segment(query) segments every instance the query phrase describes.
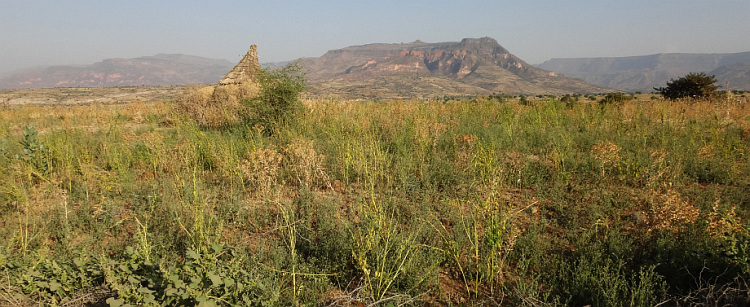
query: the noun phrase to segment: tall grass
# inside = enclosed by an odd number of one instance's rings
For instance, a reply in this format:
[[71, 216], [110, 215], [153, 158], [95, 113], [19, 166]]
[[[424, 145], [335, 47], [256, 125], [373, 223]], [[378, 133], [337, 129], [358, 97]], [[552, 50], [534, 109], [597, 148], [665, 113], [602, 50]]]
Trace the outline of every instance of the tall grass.
[[634, 306], [690, 302], [699, 294], [716, 298], [713, 302], [747, 303], [748, 237], [750, 166], [745, 155], [750, 148], [750, 108], [747, 101], [689, 103], [638, 99], [605, 105], [594, 101], [562, 102], [552, 98], [496, 100], [482, 97], [473, 100], [360, 102], [308, 99], [294, 117], [265, 126], [263, 121], [235, 120], [212, 126], [174, 112], [168, 104], [97, 105], [64, 107], [25, 106], [0, 111], [0, 302], [61, 304], [86, 300], [113, 305], [178, 304], [260, 305], [385, 303]]

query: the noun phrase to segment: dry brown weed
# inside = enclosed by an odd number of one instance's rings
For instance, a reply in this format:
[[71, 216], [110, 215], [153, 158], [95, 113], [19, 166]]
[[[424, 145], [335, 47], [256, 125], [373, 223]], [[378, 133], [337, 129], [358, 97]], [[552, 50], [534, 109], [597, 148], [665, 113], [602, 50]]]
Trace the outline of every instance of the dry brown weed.
[[179, 112], [186, 114], [200, 125], [205, 127], [216, 128], [238, 123], [242, 118], [248, 114], [248, 109], [243, 105], [243, 101], [250, 99], [258, 95], [259, 91], [258, 86], [252, 83], [245, 83], [238, 85], [227, 85], [189, 88], [179, 96], [175, 103], [175, 109]]
[[277, 183], [278, 173], [281, 166], [282, 156], [275, 148], [259, 148], [250, 153], [249, 158], [242, 161], [240, 165], [240, 169], [243, 175], [243, 179], [250, 183], [254, 190], [263, 196], [270, 191]]
[[692, 205], [673, 189], [669, 189], [663, 193], [652, 191], [651, 200], [651, 206], [648, 221], [648, 232], [657, 231], [664, 231], [679, 232], [685, 229], [688, 224], [694, 223], [700, 215], [700, 209]]
[[621, 160], [619, 153], [622, 148], [609, 141], [599, 141], [593, 145], [590, 152], [594, 159], [600, 163], [601, 171], [601, 175], [603, 178], [607, 171], [611, 171], [618, 166]]
[[706, 229], [709, 235], [713, 238], [720, 241], [722, 243], [728, 243], [732, 245], [736, 244], [737, 236], [740, 235], [745, 234], [746, 231], [744, 227], [741, 219], [736, 213], [736, 205], [734, 205], [728, 210], [721, 212], [719, 208], [720, 201], [718, 198], [712, 208], [712, 211], [707, 214], [708, 224]]
[[286, 164], [289, 168], [291, 175], [299, 185], [310, 186], [315, 186], [322, 187], [330, 181], [325, 171], [325, 156], [316, 152], [313, 145], [313, 141], [296, 138], [287, 146], [284, 149]]

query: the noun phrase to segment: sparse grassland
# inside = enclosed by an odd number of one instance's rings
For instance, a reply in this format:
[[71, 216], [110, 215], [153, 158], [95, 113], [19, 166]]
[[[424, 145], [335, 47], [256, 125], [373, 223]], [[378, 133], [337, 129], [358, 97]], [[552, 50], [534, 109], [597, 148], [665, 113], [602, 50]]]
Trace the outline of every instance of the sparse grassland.
[[34, 89], [4, 89], [0, 90], [0, 106], [6, 105], [13, 106], [27, 105], [31, 104], [38, 105], [69, 105], [92, 104], [118, 104], [138, 102], [143, 101], [152, 102], [173, 100], [185, 90], [187, 86], [132, 86], [127, 87], [85, 88], [56, 88]]
[[748, 304], [750, 268], [750, 161], [750, 104], [743, 100], [682, 102], [643, 99], [603, 103], [590, 99], [480, 97], [439, 101], [357, 102], [309, 99], [294, 119], [269, 127], [248, 121], [218, 129], [202, 128], [164, 103], [114, 105], [2, 107], [0, 120], [0, 304], [71, 305], [105, 301], [111, 305], [241, 305], [452, 304], [618, 306]]

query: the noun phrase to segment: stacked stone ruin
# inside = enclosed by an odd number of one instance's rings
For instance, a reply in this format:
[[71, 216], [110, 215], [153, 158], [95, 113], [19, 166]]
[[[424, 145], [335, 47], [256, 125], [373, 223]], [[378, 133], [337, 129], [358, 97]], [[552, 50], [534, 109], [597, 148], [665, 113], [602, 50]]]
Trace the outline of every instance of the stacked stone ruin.
[[257, 78], [258, 74], [261, 70], [257, 54], [257, 46], [253, 44], [247, 53], [239, 63], [219, 81], [219, 85], [241, 84], [248, 81], [257, 82]]

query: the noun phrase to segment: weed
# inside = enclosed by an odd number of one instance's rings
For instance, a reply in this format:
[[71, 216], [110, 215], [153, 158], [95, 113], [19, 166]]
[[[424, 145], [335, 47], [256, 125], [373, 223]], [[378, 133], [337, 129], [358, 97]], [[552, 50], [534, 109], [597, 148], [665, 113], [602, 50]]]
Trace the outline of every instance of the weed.
[[319, 187], [323, 187], [329, 182], [329, 178], [326, 173], [325, 156], [316, 152], [311, 140], [293, 139], [291, 143], [283, 149], [284, 153], [284, 165], [292, 166], [287, 169], [288, 177], [301, 186]]
[[259, 148], [250, 153], [250, 156], [241, 163], [240, 168], [244, 179], [261, 195], [265, 195], [269, 192], [276, 186], [278, 178], [278, 174], [283, 159], [282, 155], [273, 148]]
[[416, 240], [419, 230], [404, 231], [389, 221], [395, 214], [382, 204], [378, 204], [373, 198], [369, 203], [360, 206], [363, 216], [360, 224], [349, 230], [352, 237], [352, 255], [356, 262], [357, 269], [361, 272], [365, 298], [373, 302], [383, 302], [401, 276], [412, 270], [414, 254], [418, 252], [419, 247]]
[[256, 84], [252, 83], [246, 83], [238, 85], [224, 85], [204, 87], [201, 88], [197, 87], [190, 88], [178, 97], [175, 103], [175, 110], [180, 113], [186, 115], [195, 121], [201, 126], [209, 128], [221, 128], [233, 125], [238, 124], [242, 118], [246, 117], [249, 111], [245, 108], [241, 102], [254, 97], [258, 95], [258, 89]]
[[47, 148], [37, 137], [38, 133], [33, 126], [26, 126], [24, 129], [24, 138], [21, 142], [23, 149], [23, 156], [18, 157], [32, 167], [31, 172], [36, 176], [44, 179], [49, 171], [49, 164]]

